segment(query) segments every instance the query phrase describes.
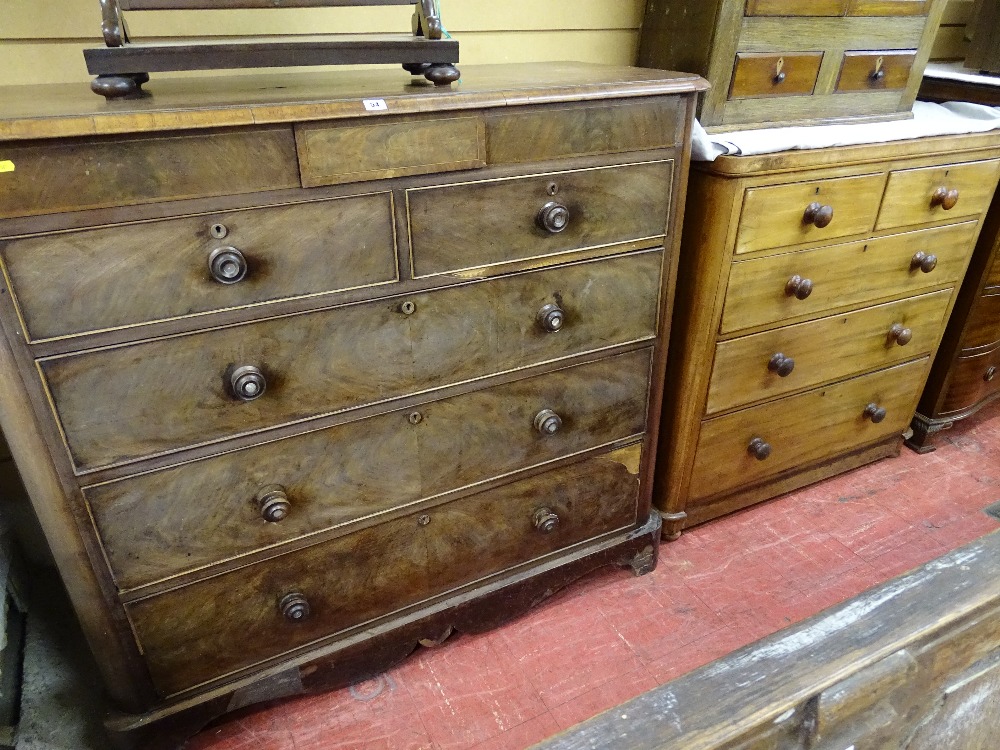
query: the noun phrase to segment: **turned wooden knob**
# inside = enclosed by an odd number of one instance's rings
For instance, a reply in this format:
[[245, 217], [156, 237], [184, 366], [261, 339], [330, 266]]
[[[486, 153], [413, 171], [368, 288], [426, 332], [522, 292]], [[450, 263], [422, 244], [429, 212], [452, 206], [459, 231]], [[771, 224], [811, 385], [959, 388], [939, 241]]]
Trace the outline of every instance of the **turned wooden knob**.
[[547, 534], [556, 530], [559, 526], [560, 520], [557, 514], [551, 508], [543, 507], [536, 510], [533, 516], [533, 524], [535, 528], [543, 534]]
[[895, 343], [900, 346], [905, 346], [912, 340], [912, 333], [911, 329], [905, 327], [901, 324], [897, 323], [892, 325], [889, 331], [889, 337], [890, 341]]
[[768, 363], [768, 370], [783, 378], [788, 376], [793, 372], [795, 364], [794, 359], [787, 357], [781, 353], [775, 353], [770, 359]]
[[208, 262], [211, 275], [216, 282], [227, 285], [237, 283], [245, 278], [248, 268], [246, 260], [242, 253], [234, 247], [221, 247], [213, 251], [209, 256]]
[[293, 622], [299, 622], [304, 620], [309, 617], [311, 611], [310, 606], [305, 596], [299, 593], [290, 593], [282, 597], [279, 603], [279, 609], [286, 620]]
[[924, 273], [929, 273], [936, 268], [938, 261], [937, 256], [932, 254], [928, 254], [922, 251], [919, 251], [912, 256], [910, 268], [913, 271], [918, 269]]
[[266, 522], [276, 523], [285, 519], [290, 512], [291, 506], [284, 487], [275, 484], [266, 486], [259, 491], [255, 497], [255, 501], [262, 517]]
[[763, 439], [759, 437], [754, 437], [748, 445], [748, 453], [759, 461], [765, 461], [771, 454], [771, 445]]
[[548, 332], [558, 332], [563, 327], [565, 316], [564, 312], [557, 304], [551, 303], [543, 306], [539, 311], [537, 315], [537, 320], [542, 329]]
[[939, 206], [946, 210], [951, 210], [958, 202], [960, 194], [958, 189], [948, 189], [947, 187], [941, 186], [936, 189], [932, 194], [931, 203], [932, 207]]
[[876, 403], [870, 403], [864, 408], [863, 416], [875, 424], [881, 423], [887, 415], [886, 409], [877, 405]]
[[545, 204], [539, 211], [536, 217], [536, 221], [539, 227], [550, 233], [555, 234], [562, 232], [568, 227], [570, 216], [569, 210], [565, 205], [552, 201]]
[[556, 412], [550, 409], [543, 409], [537, 413], [534, 419], [534, 427], [541, 435], [551, 435], [557, 433], [562, 425], [562, 421]]
[[266, 380], [261, 370], [255, 366], [246, 365], [235, 368], [230, 377], [230, 383], [233, 395], [240, 400], [247, 402], [252, 401], [262, 396], [266, 389]]
[[817, 202], [813, 202], [808, 205], [803, 216], [803, 221], [821, 229], [826, 227], [833, 221], [833, 210], [832, 206], [821, 204]]
[[794, 274], [786, 283], [785, 292], [786, 296], [793, 296], [800, 300], [804, 300], [810, 296], [813, 290], [813, 284], [812, 280]]
[[991, 382], [995, 377], [997, 373], [997, 366], [991, 366], [984, 372], [984, 381]]

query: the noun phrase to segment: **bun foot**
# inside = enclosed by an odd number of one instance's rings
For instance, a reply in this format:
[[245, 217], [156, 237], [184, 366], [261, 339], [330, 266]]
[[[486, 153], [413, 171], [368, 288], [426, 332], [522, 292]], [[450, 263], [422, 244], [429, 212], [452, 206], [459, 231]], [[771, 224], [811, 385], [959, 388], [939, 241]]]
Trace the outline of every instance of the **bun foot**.
[[425, 77], [437, 86], [446, 86], [460, 79], [460, 72], [454, 65], [448, 64], [432, 64], [424, 73]]
[[149, 81], [149, 76], [146, 72], [126, 75], [100, 75], [90, 83], [93, 92], [102, 96], [107, 99], [132, 98], [142, 95], [141, 85]]
[[404, 70], [415, 76], [422, 76], [432, 67], [432, 63], [404, 63], [402, 66]]

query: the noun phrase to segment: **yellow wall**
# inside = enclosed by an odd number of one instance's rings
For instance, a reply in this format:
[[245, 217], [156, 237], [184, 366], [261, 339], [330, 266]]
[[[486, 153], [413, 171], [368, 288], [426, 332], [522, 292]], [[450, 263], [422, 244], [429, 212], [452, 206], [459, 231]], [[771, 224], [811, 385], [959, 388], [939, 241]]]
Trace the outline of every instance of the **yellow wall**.
[[[442, 17], [448, 30], [460, 40], [462, 63], [523, 62], [562, 60], [634, 64], [644, 0], [441, 0]], [[103, 44], [100, 35], [101, 14], [98, 0], [0, 0], [0, 85], [89, 81], [81, 51], [84, 47]], [[410, 9], [400, 6], [391, 7], [181, 12], [133, 12], [126, 15], [133, 38], [168, 37], [195, 35], [403, 32], [409, 29]]]
[[960, 60], [965, 58], [967, 43], [965, 39], [965, 26], [969, 19], [975, 0], [948, 0], [948, 4], [936, 37], [931, 57], [932, 60]]

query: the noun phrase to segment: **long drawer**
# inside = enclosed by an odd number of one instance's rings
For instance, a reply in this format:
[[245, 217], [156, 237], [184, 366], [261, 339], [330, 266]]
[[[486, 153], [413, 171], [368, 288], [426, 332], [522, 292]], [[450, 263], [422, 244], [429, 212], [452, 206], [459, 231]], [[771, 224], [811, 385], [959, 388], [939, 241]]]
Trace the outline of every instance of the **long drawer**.
[[961, 345], [963, 349], [976, 349], [1000, 344], [1000, 288], [987, 288], [986, 292], [976, 300], [974, 308], [967, 321], [963, 330]]
[[644, 433], [651, 350], [646, 349], [274, 442], [151, 473], [84, 489], [116, 581], [120, 588], [127, 589], [404, 506], [439, 494]]
[[710, 414], [894, 364], [930, 353], [936, 349], [945, 323], [945, 316], [951, 300], [952, 289], [941, 291], [843, 314], [717, 343], [706, 410]]
[[[903, 431], [909, 423], [931, 360], [926, 358], [705, 421], [701, 427], [690, 489], [691, 499], [701, 499], [746, 486], [788, 470], [807, 466], [812, 462], [862, 446]], [[874, 420], [867, 412], [871, 404]]]
[[636, 522], [638, 446], [551, 471], [417, 514], [384, 523], [344, 537], [127, 605], [129, 614], [155, 684], [163, 694], [172, 694], [357, 626], [607, 532], [625, 528]]
[[[373, 403], [635, 341], [655, 337], [662, 249], [462, 285], [409, 296], [155, 340], [140, 344], [45, 359], [38, 362], [76, 467], [90, 470]], [[557, 318], [563, 323], [554, 333], [544, 327]]]
[[1000, 345], [999, 347], [975, 355], [957, 358], [952, 368], [946, 394], [939, 412], [942, 416], [964, 411], [1000, 391]]

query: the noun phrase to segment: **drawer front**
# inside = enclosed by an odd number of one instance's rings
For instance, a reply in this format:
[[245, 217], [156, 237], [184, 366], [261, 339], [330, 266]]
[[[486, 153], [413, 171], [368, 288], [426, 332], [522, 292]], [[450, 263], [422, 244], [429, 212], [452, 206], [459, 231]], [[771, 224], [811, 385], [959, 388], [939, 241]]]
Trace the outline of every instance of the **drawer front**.
[[874, 223], [885, 180], [884, 173], [747, 189], [745, 196], [737, 238], [735, 252], [739, 254], [810, 242], [817, 242], [838, 237], [870, 232]]
[[485, 127], [481, 117], [456, 117], [437, 119], [402, 120], [354, 125], [319, 123], [296, 124], [295, 131], [303, 187], [312, 187], [386, 178], [480, 168], [486, 165]]
[[772, 97], [813, 94], [822, 58], [823, 52], [801, 53], [746, 53], [737, 53], [729, 99]]
[[[573, 265], [325, 311], [291, 316], [109, 349], [39, 361], [76, 466], [88, 470], [314, 417], [629, 342], [652, 339], [655, 334], [662, 250]], [[244, 367], [258, 367], [265, 380], [263, 394], [248, 402], [235, 398], [232, 380], [253, 382], [255, 375]], [[542, 307], [559, 304], [565, 323], [557, 333], [547, 332], [538, 321]]]
[[835, 90], [843, 92], [901, 90], [906, 88], [917, 52], [871, 51], [847, 51], [844, 55]]
[[722, 334], [788, 319], [817, 316], [829, 310], [854, 305], [957, 281], [962, 278], [971, 253], [979, 226], [976, 221], [963, 224], [896, 235], [864, 242], [850, 243], [739, 261], [732, 266], [721, 326]]
[[[706, 411], [710, 414], [900, 362], [935, 351], [941, 335], [953, 290], [949, 289], [913, 298], [722, 342], [717, 345]], [[903, 331], [898, 337], [892, 334], [896, 326]]]
[[[607, 532], [634, 525], [638, 493], [637, 446], [546, 473], [302, 550], [128, 605], [129, 612], [157, 689], [170, 694], [357, 626]], [[291, 593], [301, 594], [308, 602], [309, 615], [296, 622], [285, 618], [278, 604]], [[537, 512], [545, 507], [558, 516], [558, 527], [546, 534], [534, 526]]]
[[[651, 351], [647, 349], [415, 407], [223, 455], [161, 471], [84, 489], [119, 588], [127, 589], [404, 506], [469, 485], [644, 433]], [[269, 523], [262, 504], [273, 486], [279, 485], [287, 503], [283, 519]], [[562, 423], [554, 433], [542, 432], [534, 423], [546, 409], [556, 414]]]
[[0, 250], [29, 335], [34, 340], [126, 326], [276, 300], [379, 284], [397, 280], [397, 267], [391, 195], [379, 194], [239, 211], [74, 232], [0, 242]]
[[985, 212], [992, 198], [1000, 173], [1000, 159], [963, 164], [895, 171], [890, 174], [876, 228], [880, 229], [980, 215]]
[[256, 192], [300, 186], [294, 141], [291, 130], [281, 127], [142, 138], [113, 138], [34, 145], [2, 144], [0, 158], [15, 163], [15, 171], [0, 174], [0, 218], [133, 205], [153, 202]]
[[985, 353], [968, 357], [959, 357], [953, 365], [947, 392], [938, 415], [942, 416], [963, 411], [1000, 392], [1000, 348]]
[[994, 250], [995, 255], [992, 266], [987, 276], [985, 284], [987, 287], [1000, 286], [1000, 251]]
[[987, 347], [1000, 343], [1000, 289], [992, 289], [977, 300], [965, 326], [961, 344], [964, 349]]
[[745, 16], [841, 16], [846, 13], [850, 0], [746, 0]]
[[[879, 440], [893, 434], [901, 433], [909, 424], [929, 368], [929, 357], [916, 361], [706, 421], [702, 424], [690, 490], [692, 500], [706, 498], [752, 484], [766, 478]], [[770, 447], [770, 453], [763, 461], [750, 453], [751, 443], [758, 438]], [[882, 422], [874, 423], [864, 414], [869, 403], [887, 410]]]
[[425, 276], [568, 252], [584, 248], [638, 240], [653, 242], [664, 236], [669, 212], [673, 165], [670, 160], [628, 166], [597, 168], [406, 191], [415, 276]]
[[854, 16], [918, 16], [927, 14], [932, 0], [851, 0], [847, 14]]

